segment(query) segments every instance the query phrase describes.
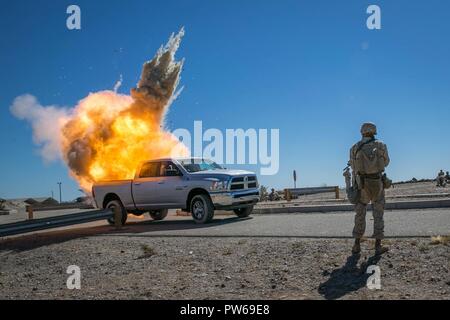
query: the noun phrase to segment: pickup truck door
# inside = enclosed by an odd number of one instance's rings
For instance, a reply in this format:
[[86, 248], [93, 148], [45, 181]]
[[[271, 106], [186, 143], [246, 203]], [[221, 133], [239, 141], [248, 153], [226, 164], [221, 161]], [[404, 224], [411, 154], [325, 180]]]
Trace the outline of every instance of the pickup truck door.
[[169, 161], [162, 161], [160, 169], [160, 175], [162, 179], [159, 182], [157, 187], [159, 196], [161, 201], [165, 206], [173, 208], [179, 208], [184, 207], [187, 198], [188, 190], [188, 185], [186, 179], [181, 172], [173, 162]]
[[181, 174], [180, 170], [170, 161], [161, 161], [157, 162], [149, 162], [143, 165], [138, 177], [133, 182], [132, 188], [135, 204], [138, 209], [179, 208], [184, 207], [187, 196], [188, 187], [186, 182]]
[[161, 162], [148, 162], [143, 165], [139, 173], [133, 181], [132, 184], [132, 193], [136, 208], [141, 209], [156, 209], [161, 206], [161, 203], [158, 194], [158, 184], [161, 178], [159, 175], [160, 170]]

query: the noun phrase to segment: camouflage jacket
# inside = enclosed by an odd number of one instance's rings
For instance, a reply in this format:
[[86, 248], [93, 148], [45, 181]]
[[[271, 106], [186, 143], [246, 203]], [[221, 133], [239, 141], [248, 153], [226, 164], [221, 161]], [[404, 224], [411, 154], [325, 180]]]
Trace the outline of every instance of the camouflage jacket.
[[363, 174], [366, 172], [359, 172], [362, 171], [358, 168], [357, 161], [358, 150], [365, 150], [367, 149], [372, 150], [376, 150], [377, 157], [382, 160], [379, 166], [380, 172], [384, 170], [384, 168], [388, 166], [390, 161], [386, 144], [385, 145], [382, 141], [376, 140], [368, 142], [373, 138], [363, 137], [360, 141], [353, 145], [350, 151], [350, 159], [349, 163], [353, 171], [357, 174]]

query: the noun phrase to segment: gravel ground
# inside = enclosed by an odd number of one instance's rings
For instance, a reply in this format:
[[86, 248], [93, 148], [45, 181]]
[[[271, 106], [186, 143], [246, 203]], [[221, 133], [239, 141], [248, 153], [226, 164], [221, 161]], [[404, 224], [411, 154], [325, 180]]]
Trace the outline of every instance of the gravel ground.
[[[352, 239], [253, 238], [235, 238], [137, 237], [112, 234], [79, 238], [72, 238], [62, 233], [51, 238], [37, 234], [0, 241], [0, 299], [200, 299], [445, 299], [450, 300], [450, 244], [432, 244], [429, 238], [391, 239], [385, 240], [392, 250], [378, 259], [373, 256], [373, 240], [363, 242], [361, 256], [356, 258], [349, 255]], [[81, 290], [67, 290], [66, 285], [67, 276], [66, 270], [69, 265], [78, 265], [82, 270]], [[381, 269], [381, 290], [369, 290], [366, 286], [367, 276], [366, 267], [376, 263]]]

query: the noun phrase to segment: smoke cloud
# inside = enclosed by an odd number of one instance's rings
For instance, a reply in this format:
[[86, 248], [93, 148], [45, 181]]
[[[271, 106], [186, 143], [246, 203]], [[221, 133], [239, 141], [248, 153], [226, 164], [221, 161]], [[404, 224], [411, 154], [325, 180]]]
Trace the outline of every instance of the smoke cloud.
[[31, 124], [33, 132], [33, 141], [40, 146], [40, 154], [45, 161], [53, 161], [58, 159], [62, 159], [60, 133], [61, 129], [69, 119], [69, 109], [55, 106], [43, 106], [38, 102], [37, 98], [30, 94], [25, 94], [15, 98], [10, 108], [11, 113], [19, 119], [27, 121]]
[[103, 91], [90, 94], [71, 109], [40, 105], [35, 97], [28, 95], [16, 97], [10, 111], [18, 118], [32, 123], [34, 142], [41, 146], [41, 155], [47, 160], [63, 159], [68, 166], [71, 174], [85, 191], [90, 191], [92, 185], [95, 181], [117, 179], [131, 179], [139, 163], [145, 160], [164, 157], [189, 155], [188, 149], [175, 137], [164, 129], [165, 116], [169, 107], [181, 91], [177, 89], [180, 79], [180, 74], [184, 61], [175, 61], [175, 55], [184, 34], [184, 28], [177, 34], [172, 34], [167, 44], [159, 49], [153, 59], [144, 63], [140, 80], [135, 88], [131, 89], [130, 95], [123, 95], [116, 92], [122, 82], [122, 76], [112, 91]]

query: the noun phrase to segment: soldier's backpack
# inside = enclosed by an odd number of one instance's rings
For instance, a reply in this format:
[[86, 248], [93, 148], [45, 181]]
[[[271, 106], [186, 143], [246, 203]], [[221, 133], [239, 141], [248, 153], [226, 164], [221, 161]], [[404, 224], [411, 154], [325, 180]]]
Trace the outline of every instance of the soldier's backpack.
[[355, 153], [354, 166], [355, 166], [354, 170], [360, 174], [375, 174], [383, 172], [385, 168], [385, 161], [382, 155], [382, 152], [379, 148], [379, 144], [377, 143], [375, 138], [371, 139], [371, 140], [361, 143], [358, 147]]

